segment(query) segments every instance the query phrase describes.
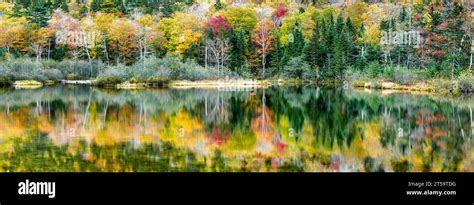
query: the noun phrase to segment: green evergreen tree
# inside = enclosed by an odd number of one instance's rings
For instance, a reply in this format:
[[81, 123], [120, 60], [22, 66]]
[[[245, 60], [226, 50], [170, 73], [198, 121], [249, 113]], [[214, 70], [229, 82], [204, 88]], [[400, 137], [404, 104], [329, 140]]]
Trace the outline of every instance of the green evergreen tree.
[[241, 28], [239, 32], [237, 32], [233, 29], [231, 29], [230, 40], [231, 45], [230, 58], [230, 69], [234, 71], [241, 72], [240, 68], [242, 67], [245, 61], [245, 38], [244, 33], [242, 29]]
[[114, 2], [111, 1], [113, 0], [105, 0], [101, 5], [100, 3], [100, 7], [99, 11], [107, 13], [117, 13], [119, 12], [117, 8], [115, 8], [115, 6]]
[[216, 4], [215, 2], [214, 6], [216, 10], [220, 10], [223, 9], [223, 5], [220, 0], [216, 0]]
[[337, 19], [336, 24], [336, 30], [338, 34], [342, 32], [344, 25], [343, 14], [344, 13], [340, 12]]
[[174, 2], [171, 0], [164, 0], [163, 3], [163, 7], [161, 12], [162, 12], [164, 17], [171, 17], [171, 16], [174, 12]]
[[280, 61], [280, 66], [282, 69], [285, 65], [286, 67], [286, 65], [290, 59], [289, 50], [288, 52], [288, 48], [287, 46], [284, 50], [283, 55]]
[[12, 9], [12, 13], [11, 16], [14, 17], [21, 17], [26, 15], [26, 10], [24, 6], [20, 3], [18, 3], [16, 2], [13, 7]]
[[146, 13], [151, 14], [159, 11], [159, 9], [162, 4], [161, 0], [146, 0], [143, 6], [145, 8], [143, 8]]
[[198, 47], [194, 42], [189, 46], [190, 47], [186, 49], [183, 55], [183, 60], [185, 61], [189, 60], [193, 60], [196, 59], [199, 54]]
[[337, 35], [336, 28], [335, 28], [333, 16], [331, 15], [329, 20], [329, 24], [325, 30], [325, 34], [326, 34], [324, 39], [323, 50], [325, 54], [326, 52], [326, 59], [325, 57], [326, 67], [327, 73], [332, 73], [333, 57], [333, 50], [335, 42]]
[[288, 51], [289, 56], [292, 57], [296, 57], [301, 56], [305, 43], [303, 34], [299, 26], [299, 24], [297, 21], [295, 24], [295, 27], [289, 38], [289, 42], [287, 46], [289, 50]]
[[359, 37], [357, 29], [353, 23], [350, 17], [349, 16], [346, 20], [346, 24], [345, 24], [347, 28], [347, 30], [351, 38], [351, 41], [356, 42], [358, 37]]
[[358, 55], [358, 48], [357, 50], [358, 43], [358, 39], [361, 37], [357, 29], [353, 23], [350, 17], [349, 16], [346, 20], [346, 26], [349, 37], [349, 42], [348, 59], [350, 64], [354, 63], [356, 58]]
[[36, 24], [37, 26], [44, 27], [48, 25], [48, 21], [50, 16], [49, 10], [45, 4], [41, 1], [34, 1], [30, 8], [27, 9], [25, 15], [29, 21], [30, 22]]
[[314, 68], [318, 66], [322, 66], [323, 58], [323, 53], [321, 53], [321, 49], [320, 40], [321, 42], [320, 35], [320, 28], [319, 23], [316, 23], [316, 24], [313, 29], [313, 33], [311, 39], [309, 40], [311, 41], [306, 44], [303, 52], [304, 56], [304, 58], [309, 65]]
[[53, 9], [54, 11], [53, 4], [51, 1], [52, 0], [46, 0], [45, 3], [45, 7], [48, 11], [48, 13], [52, 13]]
[[400, 13], [399, 18], [398, 17], [399, 22], [405, 22], [407, 20], [408, 16], [408, 14], [404, 6], [403, 5], [402, 10]]
[[91, 5], [91, 7], [90, 5], [92, 11], [96, 12], [100, 10], [100, 6], [102, 3], [102, 1], [100, 0], [92, 0]]
[[276, 31], [276, 36], [274, 41], [273, 42], [273, 46], [274, 48], [272, 53], [270, 54], [269, 59], [269, 66], [276, 69], [275, 72], [278, 73], [282, 70], [283, 66], [281, 63], [281, 59], [282, 61], [284, 51], [281, 44], [280, 38], [280, 34], [277, 32]]
[[68, 1], [66, 0], [60, 0], [61, 3], [60, 6], [61, 9], [66, 12], [69, 12]]
[[351, 46], [350, 38], [346, 27], [344, 26], [340, 34], [336, 36], [335, 43], [333, 50], [334, 57], [333, 60], [334, 66], [333, 71], [334, 77], [341, 77], [342, 75], [343, 70], [345, 69], [349, 62], [349, 57], [350, 59], [349, 53]]
[[359, 29], [358, 32], [358, 37], [360, 37], [364, 36], [365, 30], [365, 26], [362, 24]]
[[89, 13], [87, 6], [87, 5], [81, 3], [79, 7], [80, 7], [80, 14], [83, 18], [84, 17]]
[[119, 12], [123, 13], [127, 13], [124, 3], [122, 0], [114, 0], [113, 2], [114, 6]]

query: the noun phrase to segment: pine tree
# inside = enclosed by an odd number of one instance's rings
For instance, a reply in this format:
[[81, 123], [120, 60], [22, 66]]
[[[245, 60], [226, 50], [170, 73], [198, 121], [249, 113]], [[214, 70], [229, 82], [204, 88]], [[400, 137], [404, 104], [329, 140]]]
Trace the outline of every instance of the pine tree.
[[183, 59], [184, 61], [196, 59], [199, 54], [198, 46], [193, 42], [192, 42], [190, 46], [189, 45], [189, 49], [188, 47], [183, 54]]
[[332, 73], [330, 72], [329, 72], [332, 68], [333, 62], [332, 63], [333, 54], [333, 50], [335, 42], [337, 35], [336, 28], [335, 28], [333, 16], [331, 15], [330, 17], [329, 24], [327, 27], [327, 29], [325, 31], [325, 40], [323, 46], [323, 50], [325, 54], [326, 52], [326, 60], [325, 58], [326, 66], [326, 70], [328, 70], [328, 73]]
[[288, 48], [287, 46], [284, 50], [283, 55], [280, 61], [280, 67], [282, 68], [287, 64], [290, 59], [289, 50], [288, 52]]
[[302, 32], [300, 28], [299, 29], [299, 24], [297, 21], [293, 30], [292, 34], [291, 34], [289, 42], [287, 46], [289, 50], [288, 51], [288, 55], [291, 57], [297, 57], [301, 55], [304, 47], [305, 42], [304, 41], [304, 37]]
[[400, 13], [399, 18], [398, 17], [399, 22], [405, 22], [405, 20], [407, 20], [408, 13], [407, 12], [404, 6], [403, 5], [402, 10]]
[[87, 5], [81, 3], [80, 6], [80, 15], [83, 17], [85, 17], [89, 11], [88, 10]]
[[358, 54], [357, 46], [358, 42], [358, 39], [362, 36], [359, 36], [357, 29], [353, 23], [350, 17], [348, 17], [346, 21], [346, 26], [349, 37], [349, 44], [348, 57], [349, 63], [353, 63], [354, 62], [356, 57]]
[[337, 77], [343, 63], [343, 58], [344, 52], [342, 49], [342, 43], [341, 39], [342, 35], [337, 35], [334, 39], [334, 44], [332, 48], [331, 46], [331, 54], [332, 52], [331, 61], [332, 65], [329, 70], [329, 75], [333, 78]]
[[26, 11], [25, 7], [21, 4], [17, 2], [13, 5], [12, 12], [11, 16], [14, 17], [21, 17], [26, 15]]
[[357, 41], [358, 36], [358, 32], [350, 17], [349, 16], [346, 20], [346, 24], [345, 24], [347, 28], [347, 30], [350, 36], [352, 41], [355, 42]]
[[362, 24], [359, 29], [358, 32], [358, 37], [363, 37], [365, 33], [365, 26]]
[[113, 0], [106, 0], [101, 4], [100, 5], [100, 9], [98, 9], [102, 12], [109, 13], [118, 13], [118, 11], [116, 7], [115, 9], [115, 4], [111, 1]]
[[214, 6], [216, 10], [220, 10], [223, 9], [223, 6], [220, 0], [216, 0], [216, 4], [215, 2]]
[[276, 31], [276, 36], [274, 41], [273, 43], [274, 51], [271, 53], [269, 59], [270, 57], [269, 63], [270, 67], [276, 68], [276, 73], [278, 73], [282, 70], [283, 66], [281, 64], [281, 59], [282, 61], [284, 51], [281, 44], [280, 38], [280, 34], [277, 32]]
[[52, 13], [53, 10], [54, 12], [53, 3], [52, 4], [51, 0], [46, 0], [45, 4], [44, 4], [46, 9], [48, 10], [48, 13]]
[[192, 0], [185, 0], [185, 4], [188, 6], [192, 6], [194, 3], [194, 1]]
[[[468, 39], [471, 34], [469, 19], [469, 11], [461, 4], [457, 2], [452, 3], [448, 3], [445, 5], [445, 9], [442, 14], [443, 19], [440, 18], [439, 25], [432, 25], [433, 33], [443, 40], [436, 42], [434, 39], [429, 45], [433, 50], [433, 55], [444, 61], [443, 64], [449, 65], [445, 73], [449, 73], [451, 78], [455, 77], [460, 68], [465, 68], [469, 66], [470, 43]], [[436, 51], [436, 47], [443, 51], [440, 52]], [[435, 55], [437, 52], [441, 55]]]
[[125, 6], [122, 0], [114, 0], [113, 2], [114, 6], [119, 12], [123, 13], [127, 13], [126, 10]]
[[241, 68], [245, 61], [245, 40], [244, 33], [242, 29], [238, 32], [237, 32], [233, 29], [231, 29], [230, 44], [231, 42], [230, 61], [230, 68], [231, 70], [240, 72], [240, 68]]
[[147, 0], [142, 7], [145, 7], [143, 8], [145, 12], [146, 13], [151, 14], [157, 12], [162, 4], [161, 5], [161, 0]]
[[334, 64], [334, 74], [338, 75], [334, 77], [340, 77], [343, 71], [349, 63], [350, 53], [349, 53], [351, 46], [350, 38], [346, 27], [344, 26], [340, 34], [337, 36], [334, 48], [333, 50], [334, 56], [333, 60]]
[[338, 34], [341, 33], [344, 26], [343, 13], [341, 12], [338, 17], [336, 23], [336, 30]]
[[100, 0], [92, 0], [91, 5], [91, 10], [95, 12], [99, 11], [100, 10], [100, 6], [102, 3], [102, 1]]
[[67, 0], [61, 0], [60, 3], [61, 1], [60, 7], [63, 11], [68, 12], [69, 12], [68, 4]]
[[313, 28], [313, 32], [312, 36], [310, 40], [305, 46], [303, 53], [304, 54], [304, 58], [308, 64], [312, 66], [314, 68], [318, 66], [322, 66], [323, 58], [323, 53], [321, 53], [320, 36], [320, 30], [319, 23], [316, 23], [315, 27]]
[[163, 8], [161, 12], [162, 12], [164, 17], [171, 17], [171, 16], [174, 12], [174, 2], [171, 1], [173, 0], [164, 0], [163, 3]]
[[39, 27], [43, 27], [47, 26], [49, 18], [49, 11], [46, 6], [42, 1], [34, 1], [30, 8], [28, 8], [26, 12], [26, 16], [29, 21], [30, 22], [35, 24], [39, 26]]
[[255, 74], [259, 74], [257, 72], [257, 68], [259, 68], [261, 64], [260, 63], [260, 58], [257, 53], [257, 49], [252, 40], [253, 39], [249, 37], [253, 34], [250, 32], [249, 31], [248, 38], [246, 45], [246, 52], [245, 57], [246, 55], [246, 62], [249, 67], [250, 67], [250, 71]]

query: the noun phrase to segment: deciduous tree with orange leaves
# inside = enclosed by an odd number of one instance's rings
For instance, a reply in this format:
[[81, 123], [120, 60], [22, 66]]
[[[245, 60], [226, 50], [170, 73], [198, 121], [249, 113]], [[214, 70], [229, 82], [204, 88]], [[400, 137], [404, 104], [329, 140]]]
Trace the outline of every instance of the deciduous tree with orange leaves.
[[53, 34], [50, 28], [47, 27], [36, 29], [31, 30], [30, 36], [30, 41], [31, 50], [34, 50], [34, 52], [36, 56], [36, 62], [38, 62], [43, 59], [42, 58], [43, 53], [44, 53], [46, 49], [49, 54], [50, 52], [50, 43], [51, 39], [53, 36]]
[[120, 18], [113, 21], [109, 29], [110, 33], [110, 43], [111, 49], [118, 49], [118, 56], [116, 57], [116, 61], [119, 62], [123, 60], [126, 64], [132, 64], [134, 60], [133, 58], [138, 48], [136, 44], [138, 29], [139, 31], [139, 26], [132, 21], [128, 19], [124, 18]]
[[255, 33], [253, 37], [253, 42], [257, 45], [258, 49], [257, 52], [261, 55], [262, 59], [262, 77], [265, 77], [266, 59], [266, 58], [271, 50], [273, 49], [272, 44], [273, 40], [275, 39], [275, 35], [272, 34], [274, 27], [273, 22], [267, 19], [262, 19], [255, 27]]

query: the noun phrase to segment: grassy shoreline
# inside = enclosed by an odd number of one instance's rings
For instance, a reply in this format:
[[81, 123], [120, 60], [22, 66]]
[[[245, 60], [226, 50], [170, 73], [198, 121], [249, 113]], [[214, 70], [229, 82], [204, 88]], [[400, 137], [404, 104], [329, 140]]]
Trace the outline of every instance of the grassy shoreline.
[[36, 89], [45, 86], [57, 84], [74, 85], [88, 85], [111, 89], [135, 90], [153, 88], [194, 89], [192, 88], [207, 89], [234, 90], [260, 88], [267, 88], [271, 86], [305, 86], [310, 85], [333, 86], [340, 86], [344, 88], [351, 88], [356, 90], [377, 91], [382, 91], [385, 93], [393, 93], [397, 92], [412, 93], [439, 94], [457, 96], [463, 94], [469, 94], [474, 92], [473, 88], [462, 88], [457, 80], [435, 79], [419, 82], [415, 84], [403, 85], [381, 79], [345, 81], [339, 80], [324, 80], [319, 82], [313, 81], [307, 81], [295, 79], [267, 79], [263, 80], [249, 79], [221, 79], [217, 80], [199, 80], [195, 81], [183, 80], [172, 80], [165, 82], [157, 83], [135, 82], [126, 81], [121, 83], [109, 84], [98, 84], [97, 80], [70, 80], [50, 81], [45, 83], [32, 80], [16, 81], [4, 87], [13, 87], [17, 89]]
[[415, 92], [436, 93], [446, 95], [458, 95], [462, 94], [473, 93], [474, 91], [473, 87], [470, 85], [466, 85], [459, 80], [435, 79], [421, 81], [413, 84], [399, 84], [391, 81], [377, 80], [362, 80], [352, 81], [351, 85], [356, 88], [360, 88], [378, 90], [384, 90], [404, 92]]

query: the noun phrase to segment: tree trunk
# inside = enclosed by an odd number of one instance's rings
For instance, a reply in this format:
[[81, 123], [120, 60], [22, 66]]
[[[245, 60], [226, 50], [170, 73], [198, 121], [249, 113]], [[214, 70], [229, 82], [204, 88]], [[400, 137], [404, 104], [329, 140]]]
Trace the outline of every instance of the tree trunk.
[[265, 120], [265, 108], [264, 99], [264, 95], [262, 95], [262, 108], [263, 106], [261, 117], [261, 135], [263, 138], [264, 134]]
[[39, 47], [40, 46], [36, 45], [35, 52], [36, 57], [36, 61], [34, 62], [38, 63], [39, 62], [39, 58], [38, 53]]
[[106, 56], [107, 64], [108, 66], [109, 64], [109, 58], [108, 54], [107, 47], [105, 39], [103, 40], [104, 46], [104, 52]]
[[102, 126], [105, 127], [107, 117], [107, 113], [109, 101], [106, 101], [106, 105], [105, 105], [103, 113], [103, 117]]
[[472, 63], [473, 59], [473, 55], [471, 51], [470, 60], [469, 71], [472, 71], [472, 67], [473, 61]]
[[205, 51], [205, 67], [207, 70], [208, 65], [207, 67], [208, 63], [208, 47], [206, 44]]
[[207, 95], [205, 95], [205, 114], [206, 118], [208, 114], [208, 106]]
[[90, 90], [89, 93], [90, 91], [89, 96], [88, 103], [86, 107], [82, 121], [82, 131], [86, 130], [85, 129], [87, 118], [88, 118], [89, 110], [91, 103], [92, 92]]
[[471, 139], [473, 135], [474, 137], [474, 121], [472, 108], [470, 105], [469, 110], [470, 108], [470, 114], [471, 128]]
[[225, 51], [224, 50], [224, 43], [226, 42], [222, 41], [220, 46], [221, 54], [220, 52], [221, 60], [221, 75], [223, 74], [224, 62]]
[[146, 44], [147, 46], [146, 37], [144, 40], [143, 46], [144, 50], [143, 55], [144, 55], [143, 60], [144, 67], [145, 65], [145, 63], [147, 56], [148, 51], [146, 50], [148, 50]]
[[48, 60], [50, 60], [51, 48], [51, 43], [49, 39], [48, 41]]
[[266, 58], [266, 53], [264, 48], [262, 51], [263, 52], [262, 55], [262, 63], [263, 71], [262, 76], [264, 80], [265, 77], [265, 72]]
[[142, 41], [139, 41], [139, 45], [140, 55], [140, 60], [144, 61], [143, 60], [143, 46]]
[[90, 69], [90, 77], [92, 77], [92, 73], [93, 71], [91, 58], [90, 54], [88, 50], [88, 45], [87, 40], [84, 34], [83, 37], [83, 45], [87, 55]]

